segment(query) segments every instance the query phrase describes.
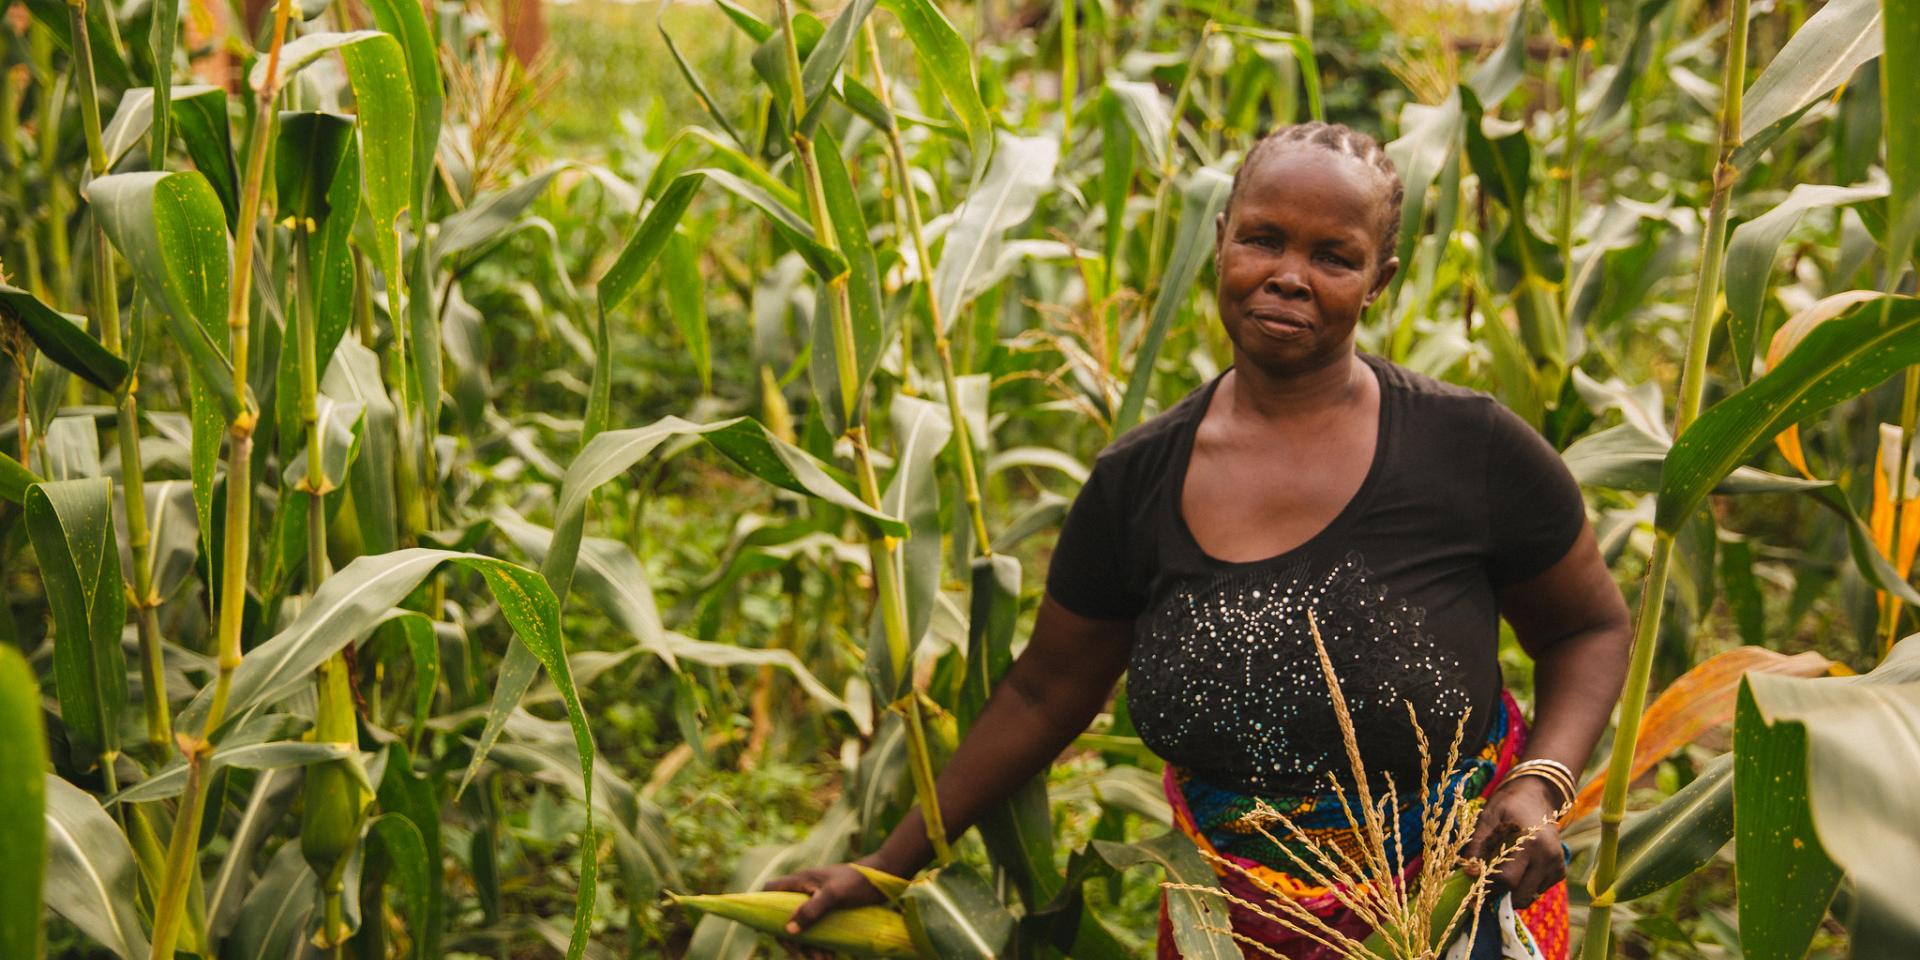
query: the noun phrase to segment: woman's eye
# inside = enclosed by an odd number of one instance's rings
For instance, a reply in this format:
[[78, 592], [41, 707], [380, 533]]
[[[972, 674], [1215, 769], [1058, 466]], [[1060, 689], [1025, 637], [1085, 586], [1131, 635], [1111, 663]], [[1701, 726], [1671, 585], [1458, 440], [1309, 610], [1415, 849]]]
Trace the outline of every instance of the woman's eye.
[[1330, 263], [1343, 268], [1352, 269], [1353, 265], [1350, 261], [1343, 257], [1330, 253], [1323, 252], [1319, 258], [1324, 262]]

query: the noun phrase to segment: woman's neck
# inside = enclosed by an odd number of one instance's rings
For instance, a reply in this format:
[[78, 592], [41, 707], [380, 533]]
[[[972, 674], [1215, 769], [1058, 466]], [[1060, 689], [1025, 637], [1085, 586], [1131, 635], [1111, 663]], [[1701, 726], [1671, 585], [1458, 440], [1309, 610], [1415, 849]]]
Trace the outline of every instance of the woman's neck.
[[1221, 386], [1228, 392], [1233, 411], [1244, 416], [1273, 424], [1295, 422], [1347, 407], [1362, 400], [1371, 373], [1365, 362], [1350, 349], [1330, 362], [1314, 369], [1278, 376], [1249, 363], [1237, 362]]

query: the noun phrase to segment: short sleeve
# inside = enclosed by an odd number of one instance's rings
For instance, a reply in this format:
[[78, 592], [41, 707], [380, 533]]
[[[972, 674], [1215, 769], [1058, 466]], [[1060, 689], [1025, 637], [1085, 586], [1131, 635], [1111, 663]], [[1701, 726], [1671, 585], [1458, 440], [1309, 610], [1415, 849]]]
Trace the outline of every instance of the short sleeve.
[[1067, 610], [1092, 620], [1131, 620], [1145, 608], [1145, 598], [1129, 585], [1128, 543], [1124, 493], [1114, 461], [1099, 459], [1070, 507], [1052, 554], [1046, 580], [1047, 594]]
[[1557, 451], [1527, 423], [1498, 402], [1490, 402], [1491, 417], [1486, 460], [1486, 511], [1488, 527], [1488, 578], [1496, 589], [1529, 579], [1547, 570], [1566, 555], [1586, 523], [1585, 504], [1578, 484]]

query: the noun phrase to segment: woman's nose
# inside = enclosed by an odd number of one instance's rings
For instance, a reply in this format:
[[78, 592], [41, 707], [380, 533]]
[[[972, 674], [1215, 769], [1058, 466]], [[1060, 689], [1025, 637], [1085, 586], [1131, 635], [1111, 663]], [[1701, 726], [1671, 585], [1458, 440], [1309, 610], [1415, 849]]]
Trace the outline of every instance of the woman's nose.
[[1268, 292], [1285, 297], [1305, 297], [1310, 291], [1298, 268], [1288, 262], [1269, 274], [1263, 285]]

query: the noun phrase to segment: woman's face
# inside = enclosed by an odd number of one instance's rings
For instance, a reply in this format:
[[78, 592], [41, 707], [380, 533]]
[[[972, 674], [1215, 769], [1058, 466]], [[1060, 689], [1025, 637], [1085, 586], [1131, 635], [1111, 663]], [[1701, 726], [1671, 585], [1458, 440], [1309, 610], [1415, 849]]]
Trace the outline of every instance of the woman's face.
[[1362, 311], [1384, 287], [1397, 268], [1398, 259], [1378, 260], [1386, 202], [1379, 172], [1355, 158], [1309, 145], [1284, 145], [1255, 157], [1255, 166], [1245, 171], [1239, 193], [1217, 220], [1218, 308], [1226, 331], [1235, 348], [1237, 363], [1252, 364], [1268, 374], [1288, 376], [1320, 368], [1350, 353], [1354, 328]]

